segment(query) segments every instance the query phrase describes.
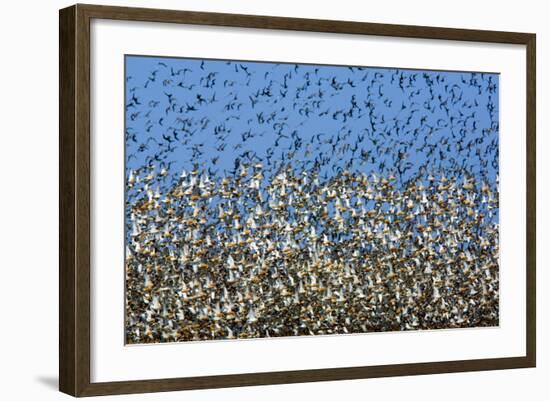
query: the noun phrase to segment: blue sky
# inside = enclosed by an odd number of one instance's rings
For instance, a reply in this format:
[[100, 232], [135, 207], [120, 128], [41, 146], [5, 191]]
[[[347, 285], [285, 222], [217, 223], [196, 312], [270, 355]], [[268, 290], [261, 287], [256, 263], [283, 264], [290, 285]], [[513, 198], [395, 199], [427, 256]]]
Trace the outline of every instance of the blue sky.
[[178, 176], [182, 170], [201, 169], [216, 177], [231, 175], [238, 164], [262, 162], [268, 178], [283, 164], [291, 164], [296, 172], [318, 168], [322, 177], [329, 178], [343, 169], [358, 172], [396, 175], [400, 183], [431, 173], [461, 176], [467, 174], [495, 185], [498, 171], [499, 74], [294, 64], [138, 56], [126, 56], [126, 171], [148, 164], [168, 168], [171, 175]]

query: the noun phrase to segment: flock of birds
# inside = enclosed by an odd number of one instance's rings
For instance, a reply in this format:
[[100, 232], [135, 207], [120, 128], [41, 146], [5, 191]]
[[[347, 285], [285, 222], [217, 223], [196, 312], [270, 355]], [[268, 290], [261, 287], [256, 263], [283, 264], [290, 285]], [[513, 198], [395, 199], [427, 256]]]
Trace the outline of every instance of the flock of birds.
[[406, 330], [495, 326], [499, 321], [498, 216], [498, 74], [186, 59], [128, 56], [126, 63], [126, 342], [132, 344], [200, 340], [354, 333]]

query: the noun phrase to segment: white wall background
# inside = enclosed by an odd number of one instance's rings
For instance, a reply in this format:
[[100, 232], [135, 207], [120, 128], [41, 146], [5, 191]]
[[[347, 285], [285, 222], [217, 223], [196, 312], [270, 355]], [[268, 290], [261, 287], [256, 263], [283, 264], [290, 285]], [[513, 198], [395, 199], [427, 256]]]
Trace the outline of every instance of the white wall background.
[[[0, 42], [2, 58], [0, 62], [0, 354], [1, 399], [9, 400], [27, 399], [54, 400], [68, 398], [57, 392], [57, 353], [58, 233], [57, 229], [58, 153], [58, 9], [72, 4], [65, 0], [6, 2], [0, 17]], [[229, 2], [198, 0], [117, 1], [113, 3], [97, 0], [95, 3], [134, 6], [377, 22], [533, 32], [537, 33], [538, 59], [538, 181], [538, 368], [532, 369], [303, 384], [111, 397], [101, 399], [172, 400], [270, 400], [293, 399], [333, 400], [345, 397], [378, 399], [435, 400], [493, 399], [498, 400], [547, 400], [550, 392], [544, 378], [550, 377], [550, 349], [546, 344], [545, 333], [550, 321], [545, 312], [549, 310], [550, 296], [544, 286], [550, 254], [545, 251], [550, 236], [544, 229], [550, 218], [546, 207], [550, 193], [545, 183], [549, 181], [550, 158], [545, 156], [550, 149], [550, 140], [546, 134], [550, 123], [545, 112], [550, 106], [549, 69], [550, 31], [544, 2], [532, 0], [518, 2], [465, 0], [446, 4], [439, 1], [392, 1], [371, 3], [349, 0], [333, 2], [279, 0], [273, 1], [233, 0]]]

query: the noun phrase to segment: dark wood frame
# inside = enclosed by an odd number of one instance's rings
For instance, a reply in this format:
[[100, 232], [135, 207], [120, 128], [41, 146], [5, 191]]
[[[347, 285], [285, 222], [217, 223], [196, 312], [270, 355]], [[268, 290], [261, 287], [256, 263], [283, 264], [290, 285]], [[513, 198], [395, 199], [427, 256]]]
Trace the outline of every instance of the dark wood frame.
[[[244, 15], [85, 5], [80, 4], [60, 10], [59, 18], [60, 34], [60, 67], [59, 74], [60, 90], [59, 117], [60, 121], [59, 220], [60, 229], [59, 244], [60, 259], [59, 316], [59, 391], [75, 396], [86, 396], [274, 384], [457, 372], [531, 367], [536, 366], [536, 279], [535, 275], [536, 233], [536, 141], [535, 137], [536, 105], [536, 34], [396, 25]], [[92, 18], [221, 26], [288, 30], [448, 40], [517, 44], [526, 46], [527, 87], [527, 144], [526, 289], [526, 356], [517, 357], [405, 364], [228, 375], [94, 383], [90, 382], [90, 89], [90, 22]]]

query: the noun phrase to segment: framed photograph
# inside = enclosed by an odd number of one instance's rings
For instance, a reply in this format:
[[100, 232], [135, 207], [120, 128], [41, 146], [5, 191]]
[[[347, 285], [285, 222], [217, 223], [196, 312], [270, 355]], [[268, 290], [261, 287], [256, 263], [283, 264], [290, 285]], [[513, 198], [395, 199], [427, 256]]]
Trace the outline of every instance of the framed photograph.
[[60, 10], [60, 390], [74, 396], [84, 396], [535, 367], [535, 34], [180, 11], [77, 5]]

